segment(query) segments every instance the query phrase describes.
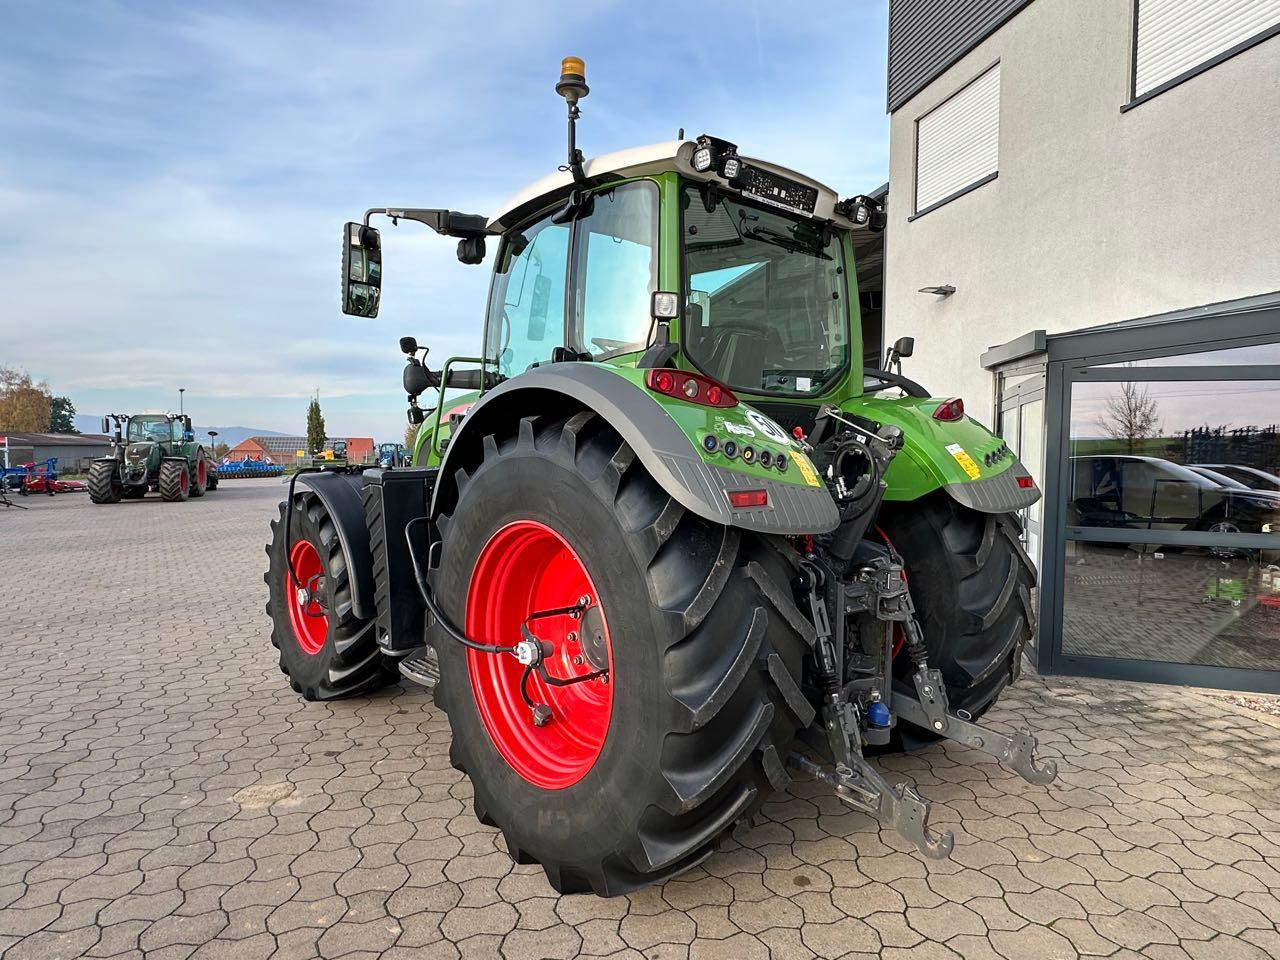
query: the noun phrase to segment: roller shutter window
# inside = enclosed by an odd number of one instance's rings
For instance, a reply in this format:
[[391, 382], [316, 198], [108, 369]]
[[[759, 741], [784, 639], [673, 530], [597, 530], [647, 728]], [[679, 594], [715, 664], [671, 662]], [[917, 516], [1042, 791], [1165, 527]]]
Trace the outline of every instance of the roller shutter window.
[[916, 181], [915, 212], [919, 213], [996, 174], [998, 165], [1000, 65], [996, 64], [917, 121], [916, 138]]
[[1137, 4], [1134, 76], [1134, 97], [1141, 96], [1280, 24], [1280, 0], [1133, 0]]

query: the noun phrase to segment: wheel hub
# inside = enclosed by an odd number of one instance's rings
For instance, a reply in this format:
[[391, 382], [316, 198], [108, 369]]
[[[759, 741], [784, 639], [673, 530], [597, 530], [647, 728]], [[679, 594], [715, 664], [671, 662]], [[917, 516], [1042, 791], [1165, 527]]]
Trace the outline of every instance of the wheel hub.
[[596, 762], [607, 737], [612, 709], [612, 686], [606, 682], [612, 663], [607, 616], [599, 603], [588, 606], [598, 594], [579, 555], [557, 531], [539, 521], [525, 520], [511, 523], [496, 532], [482, 550], [473, 571], [467, 600], [466, 635], [479, 643], [506, 645], [523, 636], [510, 650], [514, 656], [467, 650], [467, 666], [477, 710], [490, 739], [509, 766], [524, 779], [546, 789], [562, 789], [580, 781]]

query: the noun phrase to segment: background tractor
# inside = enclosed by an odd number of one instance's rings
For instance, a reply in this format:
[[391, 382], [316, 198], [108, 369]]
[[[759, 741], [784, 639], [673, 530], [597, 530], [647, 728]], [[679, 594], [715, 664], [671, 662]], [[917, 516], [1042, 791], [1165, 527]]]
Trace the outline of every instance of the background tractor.
[[[437, 209], [377, 208], [344, 228], [342, 309], [353, 316], [376, 317], [381, 294], [381, 240], [372, 216], [418, 222], [457, 240], [461, 262], [481, 263], [489, 240], [497, 241], [482, 350], [431, 371], [415, 338], [401, 338], [409, 423], [421, 425], [411, 467], [304, 473], [295, 478], [273, 527], [266, 581], [281, 669], [307, 700], [367, 693], [401, 675], [430, 687], [452, 726], [451, 762], [472, 779], [477, 818], [502, 829], [513, 859], [541, 863], [556, 890], [620, 894], [699, 864], [723, 836], [797, 776], [824, 779], [847, 805], [878, 817], [932, 858], [949, 855], [954, 838], [928, 827], [928, 804], [910, 785], [887, 782], [865, 755], [948, 737], [989, 753], [1036, 784], [1054, 778], [1054, 764], [1037, 764], [1030, 734], [1003, 735], [979, 721], [1014, 678], [1032, 629], [1033, 567], [1023, 547], [1018, 514], [1040, 496], [1032, 479], [1003, 440], [967, 416], [959, 398], [935, 398], [900, 372], [912, 343], [900, 340], [876, 369], [863, 369], [853, 238], [883, 226], [883, 209], [705, 135], [585, 160], [574, 143], [579, 100], [588, 93], [581, 62], [566, 59], [557, 91], [569, 102], [568, 162], [485, 218]], [[418, 404], [428, 389], [440, 394], [430, 412]]]
[[183, 501], [216, 489], [219, 481], [216, 462], [207, 449], [196, 441], [189, 416], [161, 413], [132, 415], [110, 414], [102, 418], [102, 433], [110, 433], [114, 424], [111, 456], [91, 461], [87, 484], [93, 503], [115, 503], [123, 499], [141, 499], [150, 490], [158, 491], [165, 501]]

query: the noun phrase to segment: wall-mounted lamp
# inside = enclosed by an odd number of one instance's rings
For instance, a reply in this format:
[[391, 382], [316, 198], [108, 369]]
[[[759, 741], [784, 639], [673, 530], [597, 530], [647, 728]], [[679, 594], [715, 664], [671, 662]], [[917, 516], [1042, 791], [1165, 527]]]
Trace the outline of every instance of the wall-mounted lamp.
[[936, 295], [941, 298], [945, 298], [950, 296], [956, 292], [955, 286], [949, 284], [945, 285], [937, 285], [920, 288], [918, 292]]

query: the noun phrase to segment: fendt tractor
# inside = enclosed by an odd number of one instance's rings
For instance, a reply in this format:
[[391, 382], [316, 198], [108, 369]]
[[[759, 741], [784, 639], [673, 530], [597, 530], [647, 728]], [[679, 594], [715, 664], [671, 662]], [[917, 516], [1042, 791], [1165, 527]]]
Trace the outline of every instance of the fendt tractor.
[[[866, 755], [950, 738], [991, 755], [1037, 785], [1053, 780], [1055, 764], [1036, 760], [1030, 733], [1003, 734], [981, 721], [1018, 669], [1032, 626], [1033, 566], [1024, 550], [1018, 513], [1040, 497], [1032, 478], [1003, 440], [965, 415], [961, 399], [936, 398], [900, 372], [912, 344], [902, 339], [874, 369], [863, 369], [854, 248], [863, 231], [883, 229], [884, 208], [863, 195], [845, 199], [803, 174], [740, 154], [732, 142], [706, 135], [585, 159], [575, 144], [580, 99], [588, 94], [582, 62], [567, 58], [556, 90], [568, 101], [568, 162], [486, 217], [439, 209], [375, 208], [344, 228], [343, 312], [374, 318], [382, 295], [381, 237], [371, 217], [417, 222], [457, 241], [460, 262], [481, 264], [490, 239], [497, 245], [481, 352], [430, 369], [415, 338], [402, 338], [409, 423], [421, 425], [411, 467], [302, 473], [293, 480], [268, 547], [269, 607], [282, 670], [306, 700], [365, 694], [402, 676], [431, 688], [452, 729], [451, 763], [473, 781], [475, 816], [501, 830], [516, 862], [541, 864], [556, 890], [620, 894], [691, 868], [795, 777], [825, 780], [845, 803], [890, 825], [932, 859], [950, 855], [954, 837], [929, 827], [929, 804], [910, 785], [889, 783]], [[431, 409], [418, 402], [428, 389], [440, 396]]]
[[91, 462], [87, 484], [92, 502], [96, 504], [117, 503], [122, 499], [140, 499], [150, 490], [158, 492], [164, 501], [184, 501], [217, 489], [219, 480], [216, 461], [204, 446], [195, 441], [194, 433], [189, 416], [163, 413], [136, 414], [110, 414], [102, 418], [102, 433], [110, 433], [114, 424], [111, 455]]

